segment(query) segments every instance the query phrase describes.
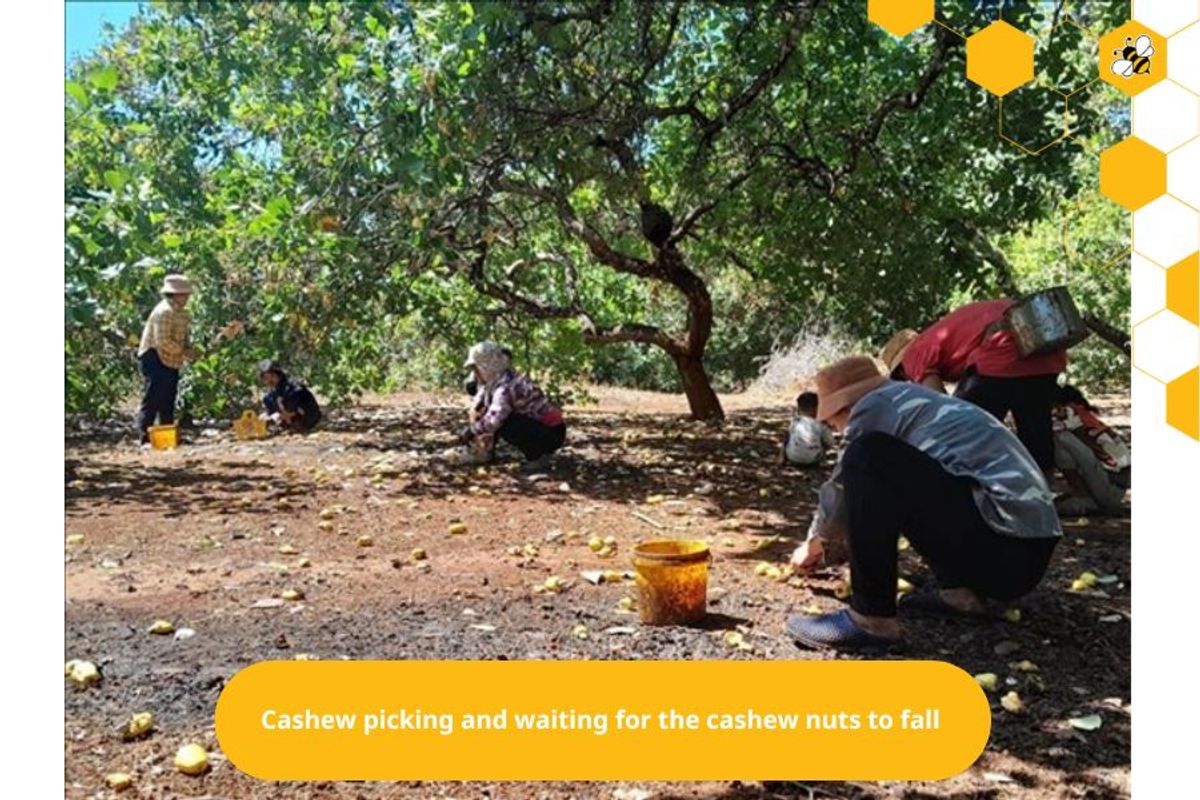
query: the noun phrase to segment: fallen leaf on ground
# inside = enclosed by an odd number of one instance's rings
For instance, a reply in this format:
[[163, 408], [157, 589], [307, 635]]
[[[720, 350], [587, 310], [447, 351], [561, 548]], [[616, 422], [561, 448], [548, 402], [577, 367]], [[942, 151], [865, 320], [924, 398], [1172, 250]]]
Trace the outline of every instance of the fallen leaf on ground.
[[143, 737], [152, 731], [155, 723], [154, 713], [146, 711], [133, 714], [121, 731], [121, 736], [124, 740], [129, 741]]
[[359, 547], [372, 547], [374, 543], [371, 536], [364, 534], [357, 537], [356, 544]]
[[1019, 714], [1024, 712], [1025, 706], [1018, 693], [1014, 691], [1010, 691], [1001, 698], [1000, 703], [1003, 709], [1008, 712], [1014, 714]]
[[462, 522], [455, 522], [448, 525], [448, 533], [452, 535], [459, 535], [467, 533], [468, 529], [467, 525]]
[[1097, 576], [1093, 573], [1089, 571], [1085, 571], [1078, 576], [1071, 584], [1071, 590], [1075, 592], [1081, 592], [1093, 588], [1097, 582]]
[[632, 598], [627, 596], [619, 599], [617, 606], [619, 610], [628, 612], [634, 610], [636, 606], [636, 601]]
[[1103, 720], [1101, 716], [1097, 714], [1092, 714], [1081, 717], [1073, 717], [1068, 720], [1068, 724], [1074, 729], [1084, 731], [1094, 731], [1099, 729], [1103, 725]]
[[906, 594], [911, 593], [914, 589], [913, 584], [904, 578], [898, 578], [897, 583], [897, 594]]
[[75, 683], [82, 686], [88, 686], [99, 682], [101, 678], [100, 672], [94, 663], [85, 660], [73, 659], [65, 663], [65, 674]]
[[426, 551], [422, 548], [414, 548], [410, 553], [411, 558], [416, 561], [422, 561], [427, 559], [427, 555]]
[[602, 538], [598, 536], [592, 536], [587, 543], [588, 547], [594, 552], [598, 552], [604, 548], [604, 542]]
[[291, 544], [284, 544], [279, 547], [278, 552], [284, 555], [293, 555], [298, 554], [299, 551]]
[[644, 501], [646, 505], [654, 506], [663, 503], [665, 499], [665, 496], [660, 494], [653, 494], [647, 496]]
[[903, 536], [899, 536], [897, 543], [897, 549], [900, 551], [904, 551], [910, 549], [910, 543], [908, 539]]
[[726, 631], [723, 636], [724, 644], [731, 649], [736, 649], [740, 651], [753, 651], [753, 645], [745, 641], [743, 634], [737, 631]]
[[589, 633], [586, 625], [578, 624], [572, 628], [572, 635], [582, 640], [588, 638]]
[[1028, 673], [1031, 672], [1035, 672], [1039, 670], [1038, 666], [1033, 662], [1027, 659], [1008, 665], [1015, 671]]
[[107, 786], [114, 791], [119, 792], [131, 787], [134, 781], [133, 776], [128, 773], [120, 772], [116, 772], [107, 774], [105, 779]]
[[1002, 616], [1006, 621], [1014, 624], [1020, 622], [1021, 618], [1021, 610], [1018, 608], [1009, 608], [1004, 610]]
[[192, 776], [202, 775], [209, 767], [208, 753], [200, 744], [190, 743], [179, 748], [175, 756], [174, 764], [177, 769], [184, 774]]
[[1021, 645], [1017, 642], [1010, 640], [1004, 640], [994, 645], [993, 652], [998, 656], [1004, 657], [1013, 654], [1021, 650]]
[[556, 594], [561, 592], [569, 585], [560, 576], [552, 575], [539, 584], [534, 587], [534, 592], [539, 593]]
[[304, 599], [305, 596], [303, 591], [299, 589], [290, 588], [282, 591], [280, 597], [286, 601], [298, 601]]
[[71, 534], [66, 537], [65, 543], [70, 546], [81, 545], [85, 542], [85, 538], [83, 534]]
[[301, 568], [308, 568], [312, 566], [312, 562], [311, 558], [307, 557], [303, 557], [298, 562], [297, 566]]
[[166, 635], [174, 633], [175, 629], [174, 624], [167, 620], [159, 619], [152, 623], [146, 632], [156, 635]]
[[996, 691], [999, 686], [999, 677], [994, 673], [980, 673], [973, 676], [976, 683], [987, 691]]

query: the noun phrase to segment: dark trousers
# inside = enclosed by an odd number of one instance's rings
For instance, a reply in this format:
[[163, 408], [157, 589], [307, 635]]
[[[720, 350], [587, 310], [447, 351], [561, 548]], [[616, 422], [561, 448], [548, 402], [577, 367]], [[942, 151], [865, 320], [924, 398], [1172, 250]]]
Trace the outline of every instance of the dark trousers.
[[1058, 538], [1020, 538], [998, 534], [990, 528], [979, 513], [972, 494], [973, 480], [948, 474], [938, 462], [898, 438], [874, 432], [853, 441], [842, 456], [842, 473], [847, 513], [853, 608], [864, 615], [890, 617], [896, 614], [897, 542], [902, 532], [936, 575], [940, 588], [969, 588], [981, 596], [1003, 601], [1011, 600], [1032, 590], [1042, 578]]
[[566, 428], [564, 422], [554, 426], [547, 426], [530, 417], [511, 412], [497, 432], [500, 438], [520, 450], [527, 460], [534, 460], [557, 451], [565, 442]]
[[1057, 375], [1046, 375], [1010, 378], [981, 376], [972, 370], [958, 383], [954, 395], [986, 410], [1003, 422], [1007, 414], [1011, 411], [1016, 425], [1017, 436], [1048, 477], [1055, 465], [1051, 409], [1057, 383]]
[[170, 424], [174, 422], [175, 407], [180, 371], [163, 365], [156, 350], [150, 349], [139, 357], [140, 367], [144, 380], [144, 392], [137, 421], [138, 429], [144, 439], [148, 428], [155, 424]]

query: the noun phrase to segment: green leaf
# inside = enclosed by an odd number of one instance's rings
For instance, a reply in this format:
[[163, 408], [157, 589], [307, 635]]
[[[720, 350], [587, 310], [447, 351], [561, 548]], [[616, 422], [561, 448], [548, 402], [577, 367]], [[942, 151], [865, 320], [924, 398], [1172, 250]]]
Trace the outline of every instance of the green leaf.
[[98, 89], [105, 91], [112, 91], [118, 86], [118, 72], [115, 66], [109, 65], [104, 67], [95, 69], [88, 73], [87, 78], [88, 82]]
[[65, 88], [66, 93], [74, 99], [81, 105], [86, 107], [89, 103], [89, 98], [86, 88], [81, 84], [75, 81], [66, 81]]
[[176, 249], [183, 243], [183, 237], [176, 233], [168, 231], [162, 234], [161, 239], [164, 246], [170, 249]]
[[103, 175], [106, 185], [115, 193], [119, 193], [129, 181], [129, 176], [128, 172], [118, 169], [104, 171]]
[[424, 162], [419, 156], [409, 153], [400, 157], [398, 161], [398, 168], [407, 174], [411, 177], [417, 177], [422, 173], [424, 166]]

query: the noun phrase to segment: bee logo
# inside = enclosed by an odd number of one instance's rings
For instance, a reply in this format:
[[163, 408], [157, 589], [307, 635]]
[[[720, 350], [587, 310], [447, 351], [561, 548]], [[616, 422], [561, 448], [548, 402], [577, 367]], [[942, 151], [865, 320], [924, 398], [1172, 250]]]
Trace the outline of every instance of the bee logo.
[[1112, 73], [1129, 79], [1135, 75], [1150, 74], [1151, 58], [1155, 53], [1151, 38], [1143, 33], [1134, 42], [1132, 37], [1126, 37], [1124, 48], [1112, 51], [1118, 57], [1111, 65]]

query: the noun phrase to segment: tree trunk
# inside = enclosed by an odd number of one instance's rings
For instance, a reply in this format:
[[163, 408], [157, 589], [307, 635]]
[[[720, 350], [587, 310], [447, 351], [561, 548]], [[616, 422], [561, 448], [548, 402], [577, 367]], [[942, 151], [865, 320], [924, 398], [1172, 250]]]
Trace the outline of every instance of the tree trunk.
[[688, 267], [674, 243], [659, 251], [660, 262], [668, 279], [685, 297], [688, 305], [687, 328], [681, 350], [672, 354], [679, 372], [693, 419], [718, 422], [724, 419], [724, 412], [705, 369], [703, 359], [711, 335], [714, 315], [711, 296], [703, 279]]
[[694, 419], [713, 422], [724, 420], [725, 415], [719, 399], [712, 386], [704, 366], [703, 359], [683, 354], [673, 356], [679, 372], [691, 414]]

